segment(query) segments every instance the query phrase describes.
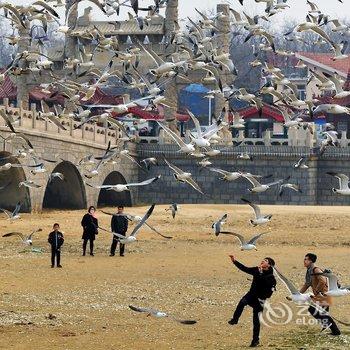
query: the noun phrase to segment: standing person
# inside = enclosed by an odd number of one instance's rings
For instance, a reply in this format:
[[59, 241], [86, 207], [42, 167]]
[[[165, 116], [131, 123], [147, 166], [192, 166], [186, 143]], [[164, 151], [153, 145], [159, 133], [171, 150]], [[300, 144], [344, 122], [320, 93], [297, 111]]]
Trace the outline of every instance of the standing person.
[[55, 257], [56, 259], [56, 265], [58, 268], [62, 268], [61, 264], [60, 263], [60, 249], [64, 242], [64, 238], [62, 232], [59, 231], [59, 225], [60, 224], [56, 223], [53, 226], [53, 230], [50, 234], [49, 232], [48, 241], [51, 246], [51, 268], [54, 268], [55, 264]]
[[318, 267], [314, 264], [317, 260], [317, 255], [311, 253], [307, 253], [304, 258], [304, 266], [307, 270], [304, 284], [300, 290], [300, 293], [305, 293], [310, 286], [314, 295], [312, 298], [314, 302], [318, 304], [319, 308], [323, 309], [325, 311], [323, 314], [321, 310], [318, 310], [313, 306], [311, 304], [308, 310], [312, 316], [320, 322], [322, 326], [322, 330], [330, 328], [332, 335], [337, 336], [341, 334], [341, 333], [336, 323], [329, 314], [329, 307], [332, 301], [331, 297], [324, 295], [328, 290], [328, 285], [326, 277], [322, 275], [323, 271]]
[[259, 345], [260, 323], [259, 315], [263, 310], [265, 300], [271, 297], [276, 285], [276, 280], [273, 273], [273, 266], [275, 265], [275, 261], [269, 257], [264, 258], [258, 266], [254, 267], [247, 267], [237, 261], [233, 255], [230, 255], [231, 260], [238, 269], [253, 276], [253, 280], [250, 289], [246, 295], [244, 295], [238, 304], [231, 320], [227, 321], [231, 325], [237, 324], [245, 306], [249, 305], [253, 310], [253, 338], [250, 347], [256, 347]]
[[94, 243], [95, 237], [98, 233], [98, 221], [95, 214], [96, 210], [94, 206], [90, 206], [88, 210], [88, 213], [84, 215], [82, 219], [81, 224], [83, 228], [83, 233], [82, 237], [83, 241], [83, 254], [81, 255], [85, 256], [86, 252], [87, 242], [90, 241], [90, 255], [94, 257], [93, 249], [94, 251]]
[[[111, 231], [122, 235], [125, 236], [128, 228], [128, 221], [127, 217], [123, 214], [124, 209], [124, 205], [119, 205], [117, 210], [117, 214], [112, 216], [111, 223]], [[113, 235], [112, 243], [111, 245], [110, 252], [110, 256], [114, 256], [119, 239], [117, 236]], [[122, 257], [124, 256], [125, 244], [120, 243], [120, 256]]]

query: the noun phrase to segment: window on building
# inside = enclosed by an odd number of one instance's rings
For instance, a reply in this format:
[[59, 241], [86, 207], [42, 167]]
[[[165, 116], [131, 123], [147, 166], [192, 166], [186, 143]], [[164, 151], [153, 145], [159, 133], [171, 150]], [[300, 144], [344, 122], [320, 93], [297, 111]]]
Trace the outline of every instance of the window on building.
[[301, 100], [305, 100], [306, 98], [306, 86], [304, 85], [297, 85], [298, 95], [298, 99]]

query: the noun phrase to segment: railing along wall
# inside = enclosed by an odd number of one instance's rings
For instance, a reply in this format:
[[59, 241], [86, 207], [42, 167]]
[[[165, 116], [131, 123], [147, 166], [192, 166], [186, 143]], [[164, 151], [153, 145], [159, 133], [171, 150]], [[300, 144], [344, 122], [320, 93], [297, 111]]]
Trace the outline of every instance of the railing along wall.
[[[60, 117], [59, 120], [66, 130], [61, 129], [57, 126], [46, 119], [42, 119], [37, 111], [37, 107], [36, 104], [31, 104], [30, 110], [27, 110], [21, 106], [17, 107], [10, 105], [8, 99], [4, 98], [3, 105], [0, 105], [0, 109], [17, 121], [14, 126], [29, 130], [33, 130], [46, 133], [60, 135], [64, 137], [71, 137], [75, 140], [80, 140], [93, 142], [99, 144], [106, 144], [110, 141], [114, 144], [121, 136], [120, 131], [103, 126], [98, 126], [95, 124], [91, 124], [87, 123], [78, 129], [74, 129], [81, 123], [79, 121], [75, 121], [70, 118]], [[6, 122], [0, 117], [0, 126], [6, 126]]]

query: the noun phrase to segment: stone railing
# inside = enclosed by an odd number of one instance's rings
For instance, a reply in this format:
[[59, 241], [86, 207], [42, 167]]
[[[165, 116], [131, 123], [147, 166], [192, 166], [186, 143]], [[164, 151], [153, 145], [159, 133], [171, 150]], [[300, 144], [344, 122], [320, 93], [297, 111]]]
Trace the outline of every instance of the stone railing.
[[[8, 99], [4, 99], [4, 104], [0, 106], [0, 110], [3, 110], [10, 116], [19, 122], [14, 126], [23, 129], [30, 130], [52, 134], [58, 134], [63, 137], [70, 137], [76, 140], [90, 141], [99, 144], [106, 144], [111, 140], [113, 144], [120, 137], [120, 133], [118, 130], [112, 129], [94, 124], [86, 124], [78, 129], [74, 129], [79, 125], [79, 121], [75, 121], [69, 118], [60, 118], [60, 123], [67, 129], [65, 130], [61, 129], [54, 124], [47, 120], [43, 120], [39, 115], [36, 108], [36, 104], [31, 104], [29, 111], [21, 107], [14, 107], [13, 105], [9, 105]], [[0, 127], [7, 125], [0, 116]]]
[[[317, 144], [317, 140], [315, 134], [311, 134], [308, 130], [302, 130], [304, 129], [297, 130], [291, 127], [288, 131], [288, 137], [280, 137], [278, 138], [272, 137], [272, 132], [268, 131], [264, 132], [263, 137], [259, 138], [250, 138], [244, 137], [244, 130], [239, 130], [238, 136], [233, 138], [229, 140], [223, 140], [223, 142], [219, 142], [218, 144], [230, 145], [232, 141], [237, 142], [243, 141], [243, 145], [253, 145], [276, 146], [292, 146], [307, 147], [314, 148]], [[159, 137], [141, 137], [143, 143], [158, 143], [162, 145], [165, 144], [173, 143], [173, 141], [162, 129], [160, 131]], [[346, 140], [346, 132], [344, 132], [340, 140], [341, 146], [344, 147], [348, 146], [350, 144], [350, 140]], [[190, 141], [189, 134], [188, 130], [184, 139], [185, 143]]]
[[[262, 138], [250, 138], [244, 137], [244, 130], [239, 130], [237, 137], [232, 138], [231, 142], [224, 141], [218, 143], [224, 145], [231, 144], [232, 141], [237, 142], [243, 141], [242, 145], [253, 145], [257, 146], [261, 145], [266, 146], [281, 146], [304, 147], [313, 148], [319, 146], [320, 142], [316, 137], [316, 133], [311, 134], [309, 130], [289, 128], [287, 137], [273, 137], [271, 131], [265, 131]], [[171, 144], [173, 141], [162, 129], [160, 132], [159, 137], [140, 137], [142, 143], [157, 143], [161, 145]], [[338, 136], [340, 147], [344, 148], [350, 146], [350, 139], [347, 138], [347, 131], [342, 131]], [[185, 142], [189, 142], [190, 140], [188, 131], [183, 139]]]

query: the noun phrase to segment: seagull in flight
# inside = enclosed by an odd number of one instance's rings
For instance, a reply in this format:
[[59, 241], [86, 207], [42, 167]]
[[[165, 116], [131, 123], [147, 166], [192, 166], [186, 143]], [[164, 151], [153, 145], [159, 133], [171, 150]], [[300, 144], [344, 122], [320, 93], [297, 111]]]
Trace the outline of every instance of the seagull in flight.
[[19, 212], [22, 204], [19, 202], [18, 202], [13, 212], [11, 212], [5, 209], [1, 208], [0, 209], [2, 211], [7, 215], [7, 220], [15, 220], [20, 218], [20, 216]]
[[169, 166], [170, 169], [174, 171], [174, 175], [173, 173], [175, 179], [180, 182], [189, 184], [192, 187], [197, 191], [202, 194], [204, 194], [199, 186], [192, 178], [192, 174], [188, 172], [185, 172], [179, 168], [169, 162], [164, 158], [165, 163]]
[[188, 143], [188, 144], [183, 141], [181, 137], [174, 132], [169, 128], [163, 124], [158, 121], [159, 126], [171, 137], [180, 148], [178, 152], [181, 152], [186, 154], [190, 154], [196, 151], [195, 147], [194, 147], [193, 143]]
[[350, 195], [349, 181], [349, 177], [347, 175], [339, 173], [331, 172], [327, 172], [327, 174], [332, 176], [338, 179], [339, 181], [339, 187], [341, 188], [332, 188], [332, 190], [335, 194], [336, 193], [343, 195]]
[[247, 242], [243, 236], [243, 235], [234, 232], [230, 232], [230, 234], [238, 238], [240, 242], [242, 252], [244, 250], [257, 250], [256, 245], [256, 241], [262, 236], [268, 233], [268, 232], [261, 233], [254, 236], [248, 241]]
[[130, 191], [130, 187], [145, 186], [150, 184], [158, 180], [161, 176], [162, 175], [157, 175], [159, 176], [137, 183], [118, 184], [114, 185], [97, 185], [99, 186], [88, 184], [90, 183], [86, 183], [86, 185], [93, 188], [100, 189], [113, 190], [117, 192]]
[[276, 267], [273, 267], [274, 273], [284, 284], [287, 288], [291, 295], [286, 298], [298, 304], [303, 304], [311, 302], [311, 293], [300, 293], [300, 292], [290, 280], [285, 277], [282, 273], [278, 271]]
[[261, 211], [259, 206], [255, 204], [244, 198], [241, 198], [241, 200], [249, 205], [253, 210], [255, 214], [255, 219], [251, 219], [250, 222], [253, 226], [261, 225], [266, 223], [270, 221], [272, 217], [272, 214], [264, 215], [261, 214]]
[[285, 189], [290, 189], [296, 192], [301, 193], [302, 193], [302, 191], [299, 186], [300, 185], [295, 184], [287, 183], [285, 184], [281, 184], [279, 190], [279, 196], [282, 196], [284, 192]]
[[328, 296], [337, 297], [345, 296], [350, 294], [350, 287], [339, 287], [338, 283], [338, 279], [337, 276], [330, 271], [325, 271], [321, 274], [324, 276], [328, 279], [328, 291], [324, 293]]
[[180, 208], [180, 206], [178, 204], [174, 203], [172, 203], [169, 207], [169, 208], [164, 209], [167, 211], [171, 210], [171, 213], [174, 220], [175, 217], [177, 212]]
[[142, 308], [129, 305], [129, 308], [134, 311], [141, 313], [146, 313], [148, 317], [149, 316], [153, 316], [159, 318], [169, 318], [179, 323], [187, 325], [192, 325], [197, 323], [197, 321], [193, 320], [183, 320], [176, 318], [173, 316], [167, 313], [157, 310], [149, 308]]
[[297, 169], [298, 168], [303, 169], [307, 169], [310, 167], [306, 164], [307, 160], [306, 157], [302, 157], [292, 166]]
[[[121, 214], [115, 214], [101, 210], [103, 213], [112, 216], [122, 216], [126, 217], [129, 221], [136, 222], [141, 222], [142, 218], [141, 216], [128, 214], [125, 213]], [[151, 229], [151, 230], [164, 238], [170, 239], [174, 238], [170, 236], [166, 236], [162, 234], [156, 229], [152, 226], [146, 222], [145, 221], [144, 225]]]
[[33, 231], [30, 234], [26, 235], [22, 234], [24, 233], [18, 232], [12, 232], [4, 234], [2, 237], [7, 237], [16, 236], [20, 238], [23, 244], [24, 243], [26, 245], [32, 245], [32, 238], [34, 234], [42, 231], [42, 229], [40, 228]]
[[154, 203], [148, 210], [146, 213], [134, 228], [132, 232], [129, 236], [124, 236], [120, 234], [106, 230], [101, 228], [103, 230], [111, 233], [118, 238], [119, 238], [119, 242], [123, 244], [129, 244], [134, 242], [137, 240], [137, 236], [138, 232], [141, 228], [146, 222], [147, 220], [151, 215], [154, 209], [155, 205]]
[[262, 184], [256, 180], [256, 178], [250, 174], [244, 174], [241, 176], [245, 178], [254, 186], [250, 189], [248, 189], [249, 192], [256, 193], [260, 193], [264, 192], [274, 185], [278, 185], [282, 183], [286, 180], [290, 178], [288, 176], [286, 179], [282, 179], [266, 184]]
[[216, 236], [218, 236], [221, 232], [221, 228], [226, 222], [227, 216], [229, 215], [225, 214], [221, 217], [221, 218], [212, 224], [212, 229], [213, 229]]

